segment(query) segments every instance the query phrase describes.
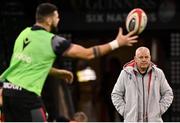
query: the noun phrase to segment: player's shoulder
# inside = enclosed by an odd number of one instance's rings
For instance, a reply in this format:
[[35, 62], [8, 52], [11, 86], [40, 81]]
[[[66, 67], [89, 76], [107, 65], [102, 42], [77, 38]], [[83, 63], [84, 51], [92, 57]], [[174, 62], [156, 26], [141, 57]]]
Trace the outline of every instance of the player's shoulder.
[[52, 39], [52, 40], [57, 41], [62, 41], [67, 40], [63, 37], [58, 35], [54, 35]]

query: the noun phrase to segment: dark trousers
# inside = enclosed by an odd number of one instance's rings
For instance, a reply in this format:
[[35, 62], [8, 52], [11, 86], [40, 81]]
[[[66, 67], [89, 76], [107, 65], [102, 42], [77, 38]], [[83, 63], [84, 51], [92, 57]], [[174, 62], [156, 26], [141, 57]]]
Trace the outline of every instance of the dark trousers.
[[7, 122], [18, 122], [22, 121], [27, 122], [45, 122], [46, 120], [46, 118], [43, 104], [41, 98], [34, 93], [28, 91], [24, 89], [19, 90], [8, 88], [3, 88], [3, 94], [2, 92], [3, 100], [3, 106], [2, 108], [4, 116], [4, 121]]

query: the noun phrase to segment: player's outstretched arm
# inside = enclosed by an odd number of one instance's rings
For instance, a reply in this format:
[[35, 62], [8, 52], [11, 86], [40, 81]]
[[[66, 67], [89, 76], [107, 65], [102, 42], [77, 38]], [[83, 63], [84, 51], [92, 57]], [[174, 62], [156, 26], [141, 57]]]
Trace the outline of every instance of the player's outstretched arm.
[[70, 48], [64, 53], [64, 56], [68, 56], [69, 57], [85, 59], [87, 60], [92, 59], [97, 57], [102, 56], [110, 52], [111, 52], [111, 51], [123, 46], [133, 46], [134, 43], [137, 43], [137, 40], [138, 36], [137, 35], [133, 35], [134, 33], [133, 31], [128, 33], [129, 34], [123, 35], [123, 31], [122, 28], [120, 28], [118, 34], [115, 39], [115, 40], [112, 41], [106, 44], [101, 45], [97, 45], [89, 48], [85, 48], [82, 46], [76, 44], [72, 44]]

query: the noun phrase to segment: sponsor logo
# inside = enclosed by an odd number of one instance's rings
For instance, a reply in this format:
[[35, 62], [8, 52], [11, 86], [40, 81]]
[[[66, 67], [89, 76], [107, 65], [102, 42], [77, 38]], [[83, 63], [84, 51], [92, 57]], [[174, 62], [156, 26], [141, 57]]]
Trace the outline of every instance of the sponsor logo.
[[32, 41], [28, 40], [28, 38], [27, 38], [23, 40], [23, 49]]
[[14, 58], [19, 59], [17, 60], [23, 61], [27, 63], [31, 63], [32, 61], [31, 57], [28, 56], [22, 53], [16, 53], [14, 56]]
[[6, 83], [6, 81], [3, 85], [3, 88], [16, 90], [22, 90], [22, 88], [16, 85], [10, 83]]

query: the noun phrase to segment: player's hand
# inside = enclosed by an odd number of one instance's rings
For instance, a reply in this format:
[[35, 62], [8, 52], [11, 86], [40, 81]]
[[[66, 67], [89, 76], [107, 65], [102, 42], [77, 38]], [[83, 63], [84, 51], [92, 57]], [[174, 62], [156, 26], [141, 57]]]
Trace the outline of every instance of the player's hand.
[[73, 73], [67, 70], [54, 68], [51, 68], [51, 70], [49, 74], [55, 77], [55, 78], [64, 80], [66, 83], [71, 84], [73, 81]]
[[138, 42], [137, 37], [138, 39], [138, 35], [134, 35], [135, 33], [136, 32], [132, 31], [125, 35], [123, 35], [123, 29], [121, 28], [119, 28], [119, 31], [117, 36], [116, 39], [119, 43], [119, 46], [132, 46], [133, 44]]

